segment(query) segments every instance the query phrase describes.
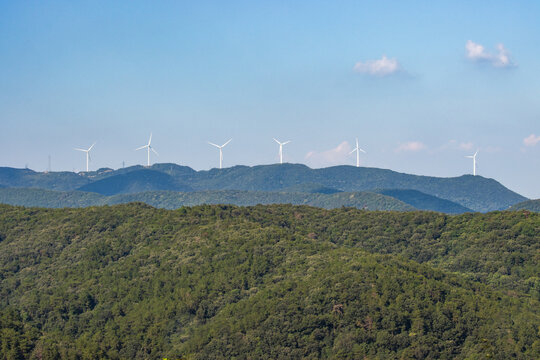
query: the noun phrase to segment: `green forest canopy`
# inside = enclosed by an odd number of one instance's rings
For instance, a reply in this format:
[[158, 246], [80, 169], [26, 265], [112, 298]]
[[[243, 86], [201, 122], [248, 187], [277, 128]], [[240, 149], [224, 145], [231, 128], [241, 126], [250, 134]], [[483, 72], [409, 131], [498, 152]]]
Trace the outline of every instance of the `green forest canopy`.
[[81, 209], [43, 209], [0, 206], [0, 306], [1, 358], [215, 358], [509, 358], [538, 359], [540, 354], [539, 328], [540, 320], [539, 238], [540, 213], [501, 212], [452, 216], [423, 212], [371, 212], [348, 208], [325, 210], [305, 206], [275, 205], [244, 208], [232, 206], [200, 206], [172, 211], [155, 209], [142, 203]]

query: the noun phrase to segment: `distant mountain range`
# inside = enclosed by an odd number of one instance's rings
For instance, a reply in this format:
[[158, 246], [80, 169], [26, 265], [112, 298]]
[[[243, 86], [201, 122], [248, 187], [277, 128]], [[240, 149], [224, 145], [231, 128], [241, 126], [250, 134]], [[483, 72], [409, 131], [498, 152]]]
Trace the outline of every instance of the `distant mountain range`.
[[[346, 196], [338, 193], [358, 193], [369, 192], [390, 197], [414, 208], [454, 213], [464, 212], [472, 210], [482, 212], [507, 209], [515, 204], [528, 199], [508, 189], [495, 180], [477, 176], [466, 175], [452, 178], [443, 178], [405, 174], [383, 169], [346, 166], [312, 169], [302, 164], [263, 165], [251, 167], [242, 166], [204, 171], [196, 171], [188, 167], [175, 164], [156, 164], [150, 167], [136, 166], [115, 170], [103, 168], [89, 173], [57, 172], [41, 173], [26, 169], [0, 168], [0, 185], [6, 195], [6, 188], [33, 188], [62, 191], [69, 191], [71, 195], [63, 194], [62, 198], [73, 196], [73, 203], [79, 203], [81, 197], [90, 202], [91, 195], [75, 195], [71, 192], [75, 190], [109, 196], [165, 191], [167, 195], [159, 195], [167, 203], [191, 203], [193, 198], [204, 199], [208, 203], [237, 199], [233, 204], [273, 203], [277, 202], [296, 203], [307, 203], [316, 202], [313, 197], [290, 194], [305, 194], [334, 195], [333, 200], [325, 199], [339, 206], [347, 206]], [[242, 202], [230, 193], [219, 193], [214, 190], [230, 190], [241, 191]], [[285, 195], [269, 195], [270, 191]], [[360, 207], [359, 202], [349, 205]], [[188, 200], [190, 192], [196, 193]], [[170, 192], [182, 192], [176, 196]], [[340, 199], [341, 203], [336, 203], [334, 199]], [[57, 202], [61, 207], [64, 202]], [[263, 203], [261, 199], [269, 200]]]

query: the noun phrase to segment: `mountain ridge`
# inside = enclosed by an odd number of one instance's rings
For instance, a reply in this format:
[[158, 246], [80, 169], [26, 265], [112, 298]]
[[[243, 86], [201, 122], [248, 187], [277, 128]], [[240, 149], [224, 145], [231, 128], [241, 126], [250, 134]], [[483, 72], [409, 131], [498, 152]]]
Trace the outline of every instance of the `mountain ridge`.
[[[117, 179], [129, 179], [130, 174], [145, 170], [157, 171], [171, 176], [175, 184], [190, 187], [194, 190], [231, 190], [276, 191], [305, 184], [319, 184], [323, 187], [347, 192], [370, 191], [377, 189], [402, 189], [415, 190], [453, 202], [470, 209], [482, 212], [507, 209], [512, 205], [528, 199], [508, 189], [495, 180], [478, 176], [466, 175], [446, 178], [406, 174], [384, 169], [347, 166], [343, 165], [318, 169], [313, 169], [301, 164], [287, 164], [278, 164], [249, 166], [239, 165], [228, 168], [197, 171], [186, 166], [174, 164], [155, 164], [147, 169], [140, 165], [118, 170], [104, 169], [100, 171], [85, 173], [38, 173], [27, 170], [7, 168], [0, 168], [0, 185], [11, 187], [38, 187], [55, 190], [71, 190], [92, 188], [90, 184], [115, 177], [116, 181], [123, 182]], [[152, 190], [154, 185], [151, 180], [145, 186]], [[160, 186], [158, 190], [176, 190]], [[3, 173], [10, 173], [9, 177]]]

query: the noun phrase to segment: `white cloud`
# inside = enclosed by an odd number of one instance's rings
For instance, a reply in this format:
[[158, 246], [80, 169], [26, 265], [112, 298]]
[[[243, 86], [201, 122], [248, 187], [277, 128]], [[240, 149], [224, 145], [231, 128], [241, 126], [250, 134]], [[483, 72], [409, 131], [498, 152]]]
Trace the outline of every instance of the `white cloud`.
[[458, 146], [459, 149], [462, 150], [469, 150], [473, 149], [474, 145], [472, 142], [467, 142], [465, 143], [460, 143]]
[[375, 60], [370, 60], [363, 62], [358, 62], [355, 64], [353, 69], [355, 72], [367, 74], [375, 76], [385, 76], [393, 74], [400, 71], [401, 67], [396, 59], [390, 59], [383, 55], [381, 59]]
[[470, 60], [481, 62], [485, 62], [489, 63], [495, 67], [499, 67], [502, 68], [507, 67], [511, 67], [515, 66], [515, 65], [510, 58], [510, 54], [506, 49], [503, 44], [499, 44], [495, 47], [497, 51], [495, 53], [487, 51], [483, 45], [474, 42], [470, 40], [468, 40], [465, 46], [467, 52], [467, 56]]
[[352, 149], [351, 145], [346, 141], [344, 141], [336, 147], [332, 149], [320, 152], [315, 151], [311, 151], [307, 153], [305, 157], [307, 162], [314, 167], [319, 167], [333, 165], [343, 164], [346, 160], [348, 155]]
[[415, 152], [423, 150], [427, 148], [426, 145], [421, 142], [417, 141], [412, 141], [410, 142], [404, 143], [399, 146], [396, 150], [396, 152]]
[[529, 136], [523, 139], [523, 142], [525, 146], [529, 146], [530, 147], [534, 146], [540, 142], [540, 136], [536, 136], [535, 134], [530, 134]]

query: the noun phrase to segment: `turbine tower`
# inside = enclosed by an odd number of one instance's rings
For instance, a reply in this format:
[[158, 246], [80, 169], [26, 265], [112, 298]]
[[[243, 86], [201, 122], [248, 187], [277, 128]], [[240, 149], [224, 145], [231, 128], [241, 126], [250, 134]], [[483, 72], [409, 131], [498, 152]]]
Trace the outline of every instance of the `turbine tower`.
[[367, 152], [360, 148], [359, 147], [358, 140], [356, 137], [356, 146], [349, 154], [349, 155], [353, 153], [354, 152], [356, 152], [356, 167], [360, 167], [360, 162], [359, 153], [360, 151], [364, 153], [366, 153]]
[[89, 170], [89, 164], [90, 158], [89, 154], [90, 150], [94, 147], [95, 143], [94, 141], [94, 144], [93, 144], [87, 149], [74, 148], [74, 150], [75, 150], [87, 153], [86, 154], [86, 172], [90, 171]]
[[156, 152], [156, 150], [151, 146], [152, 134], [151, 132], [148, 144], [135, 149], [136, 151], [139, 150], [146, 148], [147, 150], [147, 165], [149, 168], [150, 164], [150, 151], [153, 151], [156, 155], [160, 155]]
[[222, 169], [223, 154], [222, 149], [233, 139], [229, 139], [227, 142], [220, 146], [216, 144], [209, 142], [208, 143], [213, 146], [217, 147], [219, 150], [219, 168]]
[[283, 164], [283, 146], [291, 142], [292, 141], [286, 141], [282, 143], [277, 140], [278, 139], [273, 138], [274, 141], [279, 144], [279, 148], [280, 164]]
[[478, 153], [478, 150], [477, 150], [474, 155], [466, 156], [464, 157], [473, 159], [473, 176], [476, 176], [476, 157]]

